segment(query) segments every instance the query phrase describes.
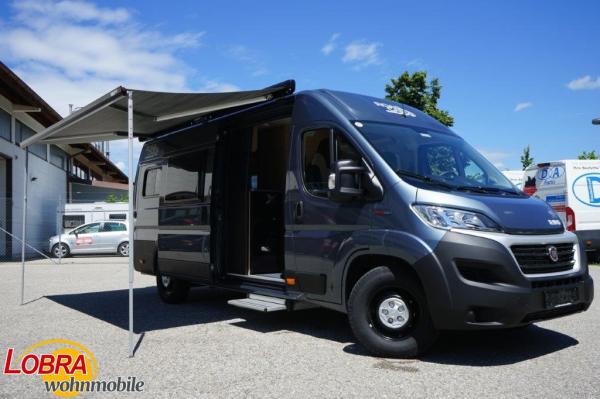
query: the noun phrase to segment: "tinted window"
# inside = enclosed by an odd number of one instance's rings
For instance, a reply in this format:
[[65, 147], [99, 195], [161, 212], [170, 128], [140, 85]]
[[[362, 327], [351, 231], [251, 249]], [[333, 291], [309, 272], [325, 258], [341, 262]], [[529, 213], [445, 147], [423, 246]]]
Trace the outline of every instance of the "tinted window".
[[66, 153], [61, 149], [58, 147], [54, 145], [53, 144], [50, 148], [50, 162], [54, 165], [64, 170], [67, 170], [67, 161], [68, 157]]
[[0, 110], [0, 137], [1, 137], [9, 141], [11, 140], [11, 118], [10, 114], [2, 110]]
[[[19, 144], [26, 139], [32, 137], [35, 133], [32, 129], [20, 122], [16, 120], [16, 140], [17, 144]], [[29, 146], [28, 148], [29, 152], [34, 154], [45, 160], [47, 159], [47, 145], [45, 144], [38, 143]]]
[[327, 187], [328, 177], [330, 173], [330, 129], [320, 129], [306, 132], [305, 132], [302, 139], [303, 165], [304, 184], [308, 192], [316, 196], [327, 197], [328, 190]]
[[167, 173], [164, 183], [164, 200], [168, 202], [197, 200], [203, 202], [208, 202], [210, 198], [212, 179], [212, 175], [213, 157], [214, 151], [210, 149], [195, 152], [175, 157], [170, 159], [168, 164]]
[[81, 225], [85, 223], [85, 216], [83, 215], [63, 215], [63, 227], [66, 228], [74, 228]]
[[105, 222], [102, 231], [105, 232], [111, 232], [126, 231], [126, 227], [125, 224], [121, 223], [113, 222]]
[[110, 214], [109, 217], [110, 220], [126, 220], [126, 214]]
[[143, 189], [143, 196], [149, 196], [158, 195], [160, 192], [160, 180], [161, 168], [155, 168], [146, 171]]

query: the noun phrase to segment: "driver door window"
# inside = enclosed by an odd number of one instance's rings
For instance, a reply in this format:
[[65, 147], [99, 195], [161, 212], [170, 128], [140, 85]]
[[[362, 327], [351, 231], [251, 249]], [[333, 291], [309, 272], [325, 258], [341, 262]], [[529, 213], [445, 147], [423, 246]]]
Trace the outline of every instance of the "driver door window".
[[[332, 172], [333, 163], [339, 160], [352, 160], [360, 163], [362, 158], [358, 152], [341, 133], [331, 129], [324, 128], [304, 132], [302, 139], [303, 169], [304, 186], [309, 193], [316, 196], [327, 198], [328, 194], [328, 180], [329, 176]], [[332, 155], [331, 146], [331, 134], [334, 134], [334, 150]]]
[[100, 223], [94, 223], [87, 225], [77, 229], [72, 232], [74, 234], [86, 234], [95, 233], [99, 232], [100, 228]]

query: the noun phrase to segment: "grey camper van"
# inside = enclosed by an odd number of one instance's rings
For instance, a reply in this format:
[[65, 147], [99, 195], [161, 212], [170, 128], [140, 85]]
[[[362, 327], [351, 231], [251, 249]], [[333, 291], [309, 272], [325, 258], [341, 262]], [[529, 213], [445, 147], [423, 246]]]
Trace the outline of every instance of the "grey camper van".
[[265, 312], [320, 306], [346, 313], [357, 341], [375, 355], [403, 357], [418, 356], [431, 346], [440, 330], [492, 329], [515, 327], [587, 310], [593, 298], [593, 287], [585, 255], [575, 235], [566, 231], [558, 216], [545, 202], [529, 197], [512, 185], [499, 171], [455, 133], [419, 110], [386, 100], [331, 90], [314, 90], [295, 93], [293, 80], [277, 85], [266, 101], [218, 109], [180, 128], [160, 133], [144, 143], [136, 177], [134, 249], [135, 270], [156, 276], [158, 294], [167, 303], [182, 302], [193, 285], [217, 286], [247, 294], [246, 298], [231, 300], [229, 304]]

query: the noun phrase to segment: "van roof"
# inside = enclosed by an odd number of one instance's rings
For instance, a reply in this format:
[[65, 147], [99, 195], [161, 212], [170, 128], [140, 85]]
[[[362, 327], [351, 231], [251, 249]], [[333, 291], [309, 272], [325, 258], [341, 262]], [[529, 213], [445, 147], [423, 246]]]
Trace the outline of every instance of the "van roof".
[[368, 121], [395, 124], [400, 124], [434, 130], [456, 135], [453, 131], [429, 115], [413, 107], [400, 103], [385, 99], [364, 95], [340, 91], [325, 89], [298, 92], [296, 96], [307, 95], [329, 103], [340, 111], [348, 120], [359, 121]]

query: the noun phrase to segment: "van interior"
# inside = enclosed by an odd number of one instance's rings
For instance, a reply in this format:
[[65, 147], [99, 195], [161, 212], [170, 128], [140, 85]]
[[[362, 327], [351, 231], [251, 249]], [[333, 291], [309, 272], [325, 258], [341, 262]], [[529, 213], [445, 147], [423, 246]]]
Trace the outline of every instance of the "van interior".
[[226, 175], [224, 191], [225, 202], [224, 206], [227, 217], [231, 222], [225, 226], [225, 243], [237, 242], [239, 251], [225, 251], [225, 268], [228, 275], [248, 277], [258, 279], [280, 281], [284, 266], [284, 207], [285, 189], [290, 143], [291, 118], [283, 118], [262, 123], [249, 127], [228, 131], [226, 140]]

